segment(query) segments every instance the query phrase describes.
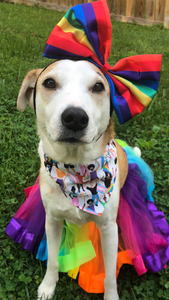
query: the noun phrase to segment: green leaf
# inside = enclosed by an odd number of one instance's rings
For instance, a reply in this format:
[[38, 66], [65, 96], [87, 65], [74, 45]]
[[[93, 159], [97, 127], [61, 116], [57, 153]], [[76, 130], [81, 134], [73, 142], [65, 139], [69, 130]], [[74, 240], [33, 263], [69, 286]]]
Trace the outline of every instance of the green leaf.
[[25, 282], [26, 277], [25, 276], [23, 273], [19, 276], [19, 280], [23, 282]]
[[141, 139], [137, 139], [137, 141], [139, 144], [141, 148], [143, 148], [147, 149], [147, 142], [145, 140]]
[[13, 260], [14, 258], [13, 254], [10, 254], [9, 259]]
[[169, 282], [168, 282], [164, 285], [167, 290], [169, 287]]
[[26, 277], [25, 282], [25, 284], [27, 284], [31, 282], [32, 280], [32, 278], [30, 277]]
[[157, 143], [157, 141], [155, 139], [151, 139], [151, 140], [147, 142], [147, 146], [148, 150], [151, 150]]
[[159, 126], [154, 125], [152, 129], [152, 132], [153, 130], [156, 134], [157, 133], [161, 130]]

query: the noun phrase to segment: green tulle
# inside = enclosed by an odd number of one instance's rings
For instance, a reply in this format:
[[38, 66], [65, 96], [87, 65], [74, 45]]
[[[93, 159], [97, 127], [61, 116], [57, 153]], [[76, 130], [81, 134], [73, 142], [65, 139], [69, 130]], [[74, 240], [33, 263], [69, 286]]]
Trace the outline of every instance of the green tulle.
[[74, 224], [71, 224], [65, 221], [64, 220], [64, 225], [62, 235], [61, 243], [60, 247], [58, 260], [59, 262], [59, 271], [63, 272], [67, 272], [76, 268], [83, 264], [92, 259], [96, 256], [93, 246], [91, 242], [88, 238], [86, 234], [86, 230], [87, 230], [86, 226], [84, 226], [80, 227]]

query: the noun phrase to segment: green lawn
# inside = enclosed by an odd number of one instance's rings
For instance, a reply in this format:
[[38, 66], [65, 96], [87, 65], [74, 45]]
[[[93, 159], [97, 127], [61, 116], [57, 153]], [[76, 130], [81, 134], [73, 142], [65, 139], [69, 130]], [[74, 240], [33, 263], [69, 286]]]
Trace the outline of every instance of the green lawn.
[[[47, 10], [40, 8], [9, 4], [0, 2], [0, 123], [0, 172], [1, 176], [0, 201], [0, 299], [6, 300], [11, 299], [23, 300], [27, 299], [35, 300], [37, 288], [45, 273], [45, 263], [38, 262], [29, 252], [20, 249], [20, 246], [12, 242], [4, 233], [6, 225], [24, 200], [24, 188], [33, 184], [38, 174], [39, 160], [37, 153], [38, 138], [36, 132], [35, 115], [28, 106], [24, 113], [19, 113], [16, 108], [16, 101], [18, 92], [24, 77], [29, 70], [46, 66], [50, 61], [42, 57], [46, 41], [52, 29], [65, 13]], [[161, 81], [158, 94], [146, 110], [138, 117], [124, 125], [120, 126], [115, 118], [117, 137], [127, 141], [130, 145], [139, 146], [142, 151], [142, 156], [151, 167], [155, 175], [155, 188], [154, 196], [157, 207], [165, 212], [166, 217], [169, 221], [169, 102], [169, 31], [160, 26], [147, 27], [116, 22], [112, 19], [113, 31], [113, 37], [112, 50], [109, 61], [111, 65], [115, 64], [118, 60], [127, 56], [148, 53], [163, 53]], [[118, 279], [118, 289], [121, 300], [129, 299], [152, 300], [169, 299], [169, 268], [157, 274], [148, 273], [142, 276], [138, 277], [133, 267], [123, 266]], [[76, 300], [103, 299], [103, 295], [92, 295], [85, 292], [77, 285], [77, 281], [72, 280], [66, 275], [60, 273], [60, 280], [53, 299], [63, 300], [68, 299]]]

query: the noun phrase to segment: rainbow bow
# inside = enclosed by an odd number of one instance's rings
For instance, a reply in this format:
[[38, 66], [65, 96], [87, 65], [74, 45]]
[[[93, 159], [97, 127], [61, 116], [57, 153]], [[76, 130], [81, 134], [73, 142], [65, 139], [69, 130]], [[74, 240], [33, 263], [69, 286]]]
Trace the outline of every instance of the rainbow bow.
[[162, 55], [141, 55], [124, 58], [112, 67], [107, 62], [111, 50], [112, 32], [111, 22], [108, 8], [105, 0], [101, 0], [95, 2], [83, 4], [79, 4], [71, 8], [54, 28], [50, 35], [45, 47], [44, 56], [49, 58], [56, 59], [70, 58], [73, 59], [86, 59], [98, 66], [105, 75], [108, 81], [110, 88], [112, 104], [121, 125], [143, 111], [144, 109], [150, 102], [156, 93], [159, 85]]

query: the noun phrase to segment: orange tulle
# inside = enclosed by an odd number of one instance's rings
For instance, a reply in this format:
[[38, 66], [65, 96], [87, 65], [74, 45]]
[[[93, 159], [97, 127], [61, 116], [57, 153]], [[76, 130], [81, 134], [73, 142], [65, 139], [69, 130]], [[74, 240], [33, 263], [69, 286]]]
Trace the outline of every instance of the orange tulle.
[[[80, 266], [79, 273], [78, 283], [86, 292], [91, 293], [104, 293], [104, 285], [105, 271], [103, 257], [101, 242], [101, 235], [99, 230], [95, 224], [96, 223], [92, 222], [85, 225], [84, 230], [86, 229], [86, 232], [93, 245], [94, 249], [96, 253], [96, 257], [90, 261]], [[117, 270], [116, 275], [118, 276], [120, 269], [123, 264], [128, 264], [132, 265], [132, 262], [126, 250], [124, 250], [123, 242], [119, 235], [118, 253], [117, 260]]]

